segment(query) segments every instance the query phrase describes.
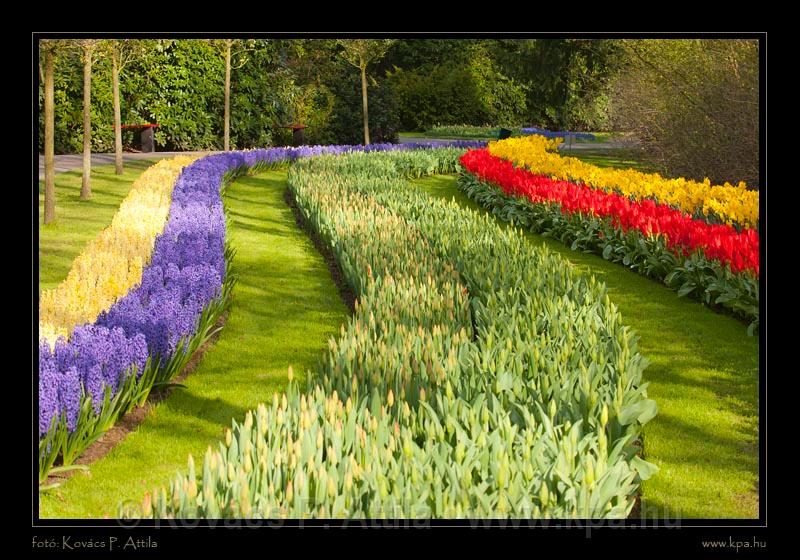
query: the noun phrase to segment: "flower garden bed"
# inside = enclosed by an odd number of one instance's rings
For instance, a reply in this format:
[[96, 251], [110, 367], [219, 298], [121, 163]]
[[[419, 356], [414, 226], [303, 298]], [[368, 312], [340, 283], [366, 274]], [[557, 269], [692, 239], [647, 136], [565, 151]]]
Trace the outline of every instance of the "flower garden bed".
[[[759, 322], [759, 235], [756, 229], [735, 224], [737, 217], [746, 223], [757, 223], [757, 194], [739, 187], [725, 186], [693, 189], [693, 184], [684, 180], [666, 180], [638, 172], [601, 169], [570, 158], [563, 158], [551, 152], [557, 140], [532, 137], [528, 139], [511, 139], [492, 144], [489, 148], [469, 151], [461, 159], [465, 172], [460, 179], [460, 186], [469, 196], [505, 220], [557, 238], [574, 249], [595, 252], [665, 283], [683, 295], [690, 295], [708, 305], [726, 310], [749, 321], [748, 333], [757, 332]], [[573, 173], [580, 175], [584, 181], [555, 179], [550, 175], [567, 176]], [[625, 187], [610, 188], [614, 180]], [[719, 216], [727, 218], [731, 223], [719, 223]], [[709, 206], [719, 211], [707, 216]]]
[[[40, 313], [39, 397], [39, 482], [43, 484], [51, 473], [70, 468], [82, 452], [135, 406], [141, 406], [154, 388], [167, 386], [183, 369], [197, 349], [215, 333], [214, 325], [225, 309], [235, 280], [228, 271], [233, 251], [225, 244], [225, 218], [220, 193], [226, 182], [248, 169], [255, 170], [313, 155], [354, 151], [408, 150], [442, 145], [438, 143], [356, 146], [329, 146], [235, 152], [205, 157], [186, 166], [178, 177], [176, 171], [191, 161], [183, 157], [157, 165], [123, 203], [111, 224], [76, 260], [66, 280], [51, 292], [59, 297], [43, 295]], [[481, 146], [482, 142], [456, 142], [461, 147]], [[94, 290], [87, 295], [84, 284]]]
[[[204, 158], [186, 167], [175, 184], [168, 218], [136, 285], [88, 324], [77, 326], [51, 350], [44, 342], [40, 362], [40, 480], [58, 462], [68, 465], [125, 411], [144, 401], [151, 390], [168, 384], [213, 330], [214, 321], [224, 309], [233, 284], [220, 190], [233, 177], [290, 162], [289, 185], [297, 212], [357, 298], [354, 312], [303, 390], [291, 380], [286, 393], [248, 413], [197, 466], [190, 456], [188, 470], [144, 498], [141, 509], [121, 508], [121, 516], [172, 517], [626, 517], [634, 506], [639, 486], [655, 469], [640, 458], [642, 428], [657, 412], [641, 376], [647, 363], [601, 283], [573, 272], [566, 263], [481, 215], [415, 192], [406, 179], [462, 170], [461, 187], [501, 218], [550, 232], [564, 241], [640, 269], [703, 258], [734, 277], [758, 279], [757, 263], [743, 249], [708, 260], [706, 246], [651, 233], [665, 215], [675, 224], [748, 235], [746, 228], [686, 217], [679, 209], [652, 200], [539, 176], [492, 155], [481, 143], [457, 143], [457, 148], [429, 145], [312, 147], [228, 153]], [[652, 212], [641, 225], [642, 208]]]
[[[142, 505], [145, 517], [468, 517], [477, 516], [548, 517], [625, 517], [632, 507], [639, 481], [651, 474], [654, 468], [637, 457], [640, 429], [655, 413], [655, 404], [647, 398], [640, 376], [645, 363], [636, 350], [635, 342], [597, 282], [574, 274], [562, 260], [525, 244], [512, 232], [451, 204], [437, 203], [407, 187], [406, 178], [456, 170], [461, 150], [431, 151], [315, 158], [296, 163], [290, 170], [289, 184], [302, 215], [332, 252], [358, 299], [355, 313], [302, 394], [294, 381], [287, 392], [235, 424], [217, 451], [210, 448], [199, 469], [190, 457], [188, 473], [178, 476], [169, 487], [147, 495]], [[530, 287], [536, 286], [537, 298], [529, 297]]]

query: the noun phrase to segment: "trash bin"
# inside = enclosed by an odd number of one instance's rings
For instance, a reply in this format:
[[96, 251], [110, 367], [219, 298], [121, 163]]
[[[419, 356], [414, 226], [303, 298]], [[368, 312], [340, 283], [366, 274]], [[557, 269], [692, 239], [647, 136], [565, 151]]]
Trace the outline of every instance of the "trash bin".
[[500, 128], [498, 134], [498, 139], [501, 140], [508, 138], [510, 138], [512, 134], [512, 130], [507, 129], [503, 128]]

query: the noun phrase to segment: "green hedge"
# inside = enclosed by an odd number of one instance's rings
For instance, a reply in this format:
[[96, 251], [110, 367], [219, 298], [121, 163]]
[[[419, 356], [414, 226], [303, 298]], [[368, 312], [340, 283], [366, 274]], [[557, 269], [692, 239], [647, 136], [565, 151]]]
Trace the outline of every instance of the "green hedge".
[[296, 162], [289, 171], [289, 187], [306, 221], [333, 253], [358, 300], [354, 314], [310, 379], [306, 394], [291, 380], [287, 392], [234, 425], [216, 451], [209, 449], [199, 470], [190, 457], [188, 472], [144, 499], [143, 510], [122, 510], [120, 514], [160, 517], [509, 517], [582, 518], [625, 517], [630, 513], [640, 480], [648, 477], [655, 468], [638, 457], [642, 426], [657, 413], [641, 379], [647, 361], [637, 353], [636, 340], [605, 293], [604, 284], [578, 274], [561, 258], [525, 242], [519, 232], [501, 227], [485, 215], [427, 197], [410, 186], [405, 177], [458, 170], [459, 149], [418, 152], [359, 154], [313, 158]]

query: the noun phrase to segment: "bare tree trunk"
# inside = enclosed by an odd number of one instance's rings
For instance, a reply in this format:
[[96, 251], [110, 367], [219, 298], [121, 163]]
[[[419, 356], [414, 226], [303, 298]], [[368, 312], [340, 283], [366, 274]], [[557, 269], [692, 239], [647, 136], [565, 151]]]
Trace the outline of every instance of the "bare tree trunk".
[[230, 149], [230, 88], [231, 66], [231, 58], [232, 40], [226, 40], [225, 63], [225, 86], [224, 109], [224, 150], [227, 151]]
[[370, 141], [368, 123], [368, 110], [367, 91], [366, 68], [366, 64], [362, 64], [361, 67], [362, 95], [363, 111], [364, 133], [364, 145], [369, 145]]
[[92, 67], [93, 47], [84, 46], [83, 55], [84, 56], [83, 81], [83, 173], [80, 199], [87, 200], [91, 198], [90, 176], [91, 174], [91, 73]]
[[112, 52], [112, 86], [113, 94], [114, 116], [115, 144], [115, 173], [119, 175], [123, 174], [124, 170], [123, 166], [122, 147], [121, 120], [121, 113], [119, 89], [119, 63], [117, 50], [115, 48]]
[[44, 145], [45, 185], [44, 208], [44, 224], [50, 224], [55, 218], [54, 159], [54, 83], [53, 60], [54, 56], [52, 48], [45, 48], [44, 97], [45, 134]]

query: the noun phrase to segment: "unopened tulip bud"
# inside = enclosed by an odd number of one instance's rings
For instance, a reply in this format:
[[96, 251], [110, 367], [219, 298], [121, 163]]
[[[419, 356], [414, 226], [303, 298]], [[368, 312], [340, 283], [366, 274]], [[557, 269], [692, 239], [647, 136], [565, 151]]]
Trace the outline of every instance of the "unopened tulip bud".
[[548, 505], [549, 497], [549, 492], [546, 484], [542, 483], [539, 495], [542, 507], [546, 507]]

